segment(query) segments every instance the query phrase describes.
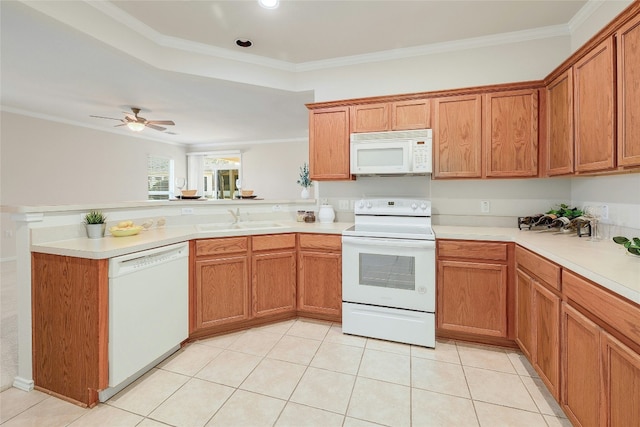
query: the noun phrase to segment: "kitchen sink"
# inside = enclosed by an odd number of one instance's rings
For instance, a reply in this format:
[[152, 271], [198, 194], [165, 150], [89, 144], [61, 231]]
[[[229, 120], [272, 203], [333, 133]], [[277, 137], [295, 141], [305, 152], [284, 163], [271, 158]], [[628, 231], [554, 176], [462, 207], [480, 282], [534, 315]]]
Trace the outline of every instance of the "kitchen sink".
[[282, 224], [271, 221], [244, 221], [237, 223], [213, 223], [199, 224], [196, 226], [199, 232], [231, 231], [234, 230], [257, 230], [264, 229], [281, 228], [286, 227]]
[[200, 232], [225, 231], [236, 230], [240, 228], [237, 223], [207, 223], [205, 224], [200, 224], [196, 225], [197, 230]]

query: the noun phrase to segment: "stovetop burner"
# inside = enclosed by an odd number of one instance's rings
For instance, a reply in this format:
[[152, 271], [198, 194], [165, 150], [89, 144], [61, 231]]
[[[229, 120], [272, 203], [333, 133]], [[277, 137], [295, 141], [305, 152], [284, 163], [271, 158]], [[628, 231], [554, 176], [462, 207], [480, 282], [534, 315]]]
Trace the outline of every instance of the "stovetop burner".
[[354, 210], [355, 216], [355, 225], [344, 231], [343, 235], [347, 236], [404, 239], [423, 240], [436, 240], [431, 225], [431, 202], [424, 199], [392, 198], [380, 198], [378, 199], [364, 199], [357, 202]]

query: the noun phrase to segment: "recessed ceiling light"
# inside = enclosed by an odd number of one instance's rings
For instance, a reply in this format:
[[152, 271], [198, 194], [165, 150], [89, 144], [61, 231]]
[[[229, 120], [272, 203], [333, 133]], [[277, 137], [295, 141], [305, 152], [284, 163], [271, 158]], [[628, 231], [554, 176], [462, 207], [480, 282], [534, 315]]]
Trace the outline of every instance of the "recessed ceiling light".
[[279, 5], [279, 0], [258, 0], [258, 3], [264, 8], [270, 9], [274, 9], [278, 7]]
[[253, 43], [248, 39], [236, 39], [236, 42], [235, 40], [236, 45], [240, 47], [247, 48], [251, 47]]

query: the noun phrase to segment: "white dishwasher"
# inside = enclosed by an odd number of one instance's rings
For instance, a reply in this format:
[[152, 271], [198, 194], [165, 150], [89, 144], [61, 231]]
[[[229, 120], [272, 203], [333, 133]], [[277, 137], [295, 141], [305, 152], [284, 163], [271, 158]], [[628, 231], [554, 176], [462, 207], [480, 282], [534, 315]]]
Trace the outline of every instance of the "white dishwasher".
[[99, 392], [99, 399], [102, 403], [130, 384], [162, 360], [177, 350], [182, 342], [188, 337], [188, 243], [181, 243], [116, 257], [109, 260], [109, 336], [108, 352], [109, 378], [108, 388]]

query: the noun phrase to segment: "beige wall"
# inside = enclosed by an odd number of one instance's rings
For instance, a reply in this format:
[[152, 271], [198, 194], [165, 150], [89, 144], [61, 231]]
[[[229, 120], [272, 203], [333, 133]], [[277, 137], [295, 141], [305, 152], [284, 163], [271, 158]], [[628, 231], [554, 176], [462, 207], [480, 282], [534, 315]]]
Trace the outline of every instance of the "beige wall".
[[[258, 197], [269, 199], [296, 199], [300, 198], [301, 187], [296, 182], [299, 176], [299, 168], [304, 162], [308, 162], [308, 141], [261, 144], [240, 147], [242, 153], [242, 184], [244, 189], [253, 189]], [[310, 195], [313, 197], [313, 186]]]
[[[186, 162], [185, 149], [179, 146], [162, 143], [35, 118], [3, 111], [1, 115], [0, 146], [0, 204], [4, 206], [86, 204], [147, 199], [147, 182], [146, 167], [148, 154], [173, 158], [176, 166], [176, 174], [185, 176]], [[15, 241], [13, 236], [7, 236], [7, 231], [12, 234], [13, 224], [8, 215], [3, 213], [0, 226], [2, 241], [0, 258], [15, 256]]]

